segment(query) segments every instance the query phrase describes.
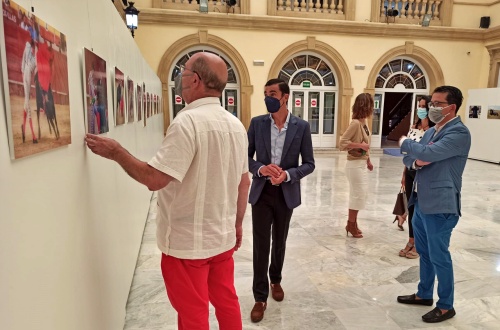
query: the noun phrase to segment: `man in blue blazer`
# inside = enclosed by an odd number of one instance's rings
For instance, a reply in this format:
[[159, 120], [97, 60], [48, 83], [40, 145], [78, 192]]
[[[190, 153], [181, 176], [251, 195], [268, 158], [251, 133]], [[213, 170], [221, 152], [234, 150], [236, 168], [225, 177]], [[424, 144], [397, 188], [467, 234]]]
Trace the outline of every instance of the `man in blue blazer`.
[[436, 275], [438, 280], [438, 292], [439, 299], [436, 304], [436, 308], [422, 316], [423, 321], [431, 323], [440, 322], [450, 318], [456, 314], [453, 307], [454, 297], [454, 279], [451, 255], [449, 249], [451, 234], [461, 215], [460, 208], [462, 177], [471, 144], [471, 137], [469, 131], [456, 114], [462, 103], [463, 99], [462, 94], [458, 88], [450, 86], [441, 86], [434, 90], [429, 107], [429, 119], [437, 124], [433, 127], [427, 130], [422, 139], [418, 143], [403, 136], [400, 141], [401, 152], [405, 155], [403, 161], [406, 167], [417, 169], [410, 204], [414, 204], [414, 214], [412, 219], [415, 238], [415, 245], [420, 257], [420, 280], [417, 293], [411, 295], [399, 296], [397, 300], [401, 303], [433, 306], [433, 290]]
[[[315, 167], [310, 127], [307, 122], [291, 114], [286, 107], [290, 92], [289, 86], [283, 81], [279, 79], [270, 79], [265, 86], [265, 102], [269, 114], [252, 118], [248, 132], [249, 148], [248, 146], [249, 170], [254, 175], [249, 198], [252, 208], [253, 250], [253, 292], [255, 300], [255, 305], [251, 313], [251, 319], [254, 323], [262, 320], [267, 304], [267, 298], [271, 287], [273, 300], [282, 301], [284, 297], [284, 293], [280, 285], [285, 254], [287, 236], [293, 209], [301, 204], [300, 179], [313, 172]], [[269, 267], [270, 242], [272, 237], [271, 264]], [[299, 155], [303, 160], [299, 166]], [[269, 270], [270, 286], [268, 279], [268, 266]]]

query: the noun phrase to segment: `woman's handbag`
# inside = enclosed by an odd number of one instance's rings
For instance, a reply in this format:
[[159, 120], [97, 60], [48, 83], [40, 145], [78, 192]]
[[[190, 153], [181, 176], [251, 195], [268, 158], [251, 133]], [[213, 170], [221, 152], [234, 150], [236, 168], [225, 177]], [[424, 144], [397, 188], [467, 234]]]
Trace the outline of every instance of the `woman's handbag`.
[[408, 213], [408, 203], [406, 194], [404, 186], [402, 186], [399, 193], [398, 192], [397, 197], [393, 212], [394, 215], [397, 215], [402, 216]]

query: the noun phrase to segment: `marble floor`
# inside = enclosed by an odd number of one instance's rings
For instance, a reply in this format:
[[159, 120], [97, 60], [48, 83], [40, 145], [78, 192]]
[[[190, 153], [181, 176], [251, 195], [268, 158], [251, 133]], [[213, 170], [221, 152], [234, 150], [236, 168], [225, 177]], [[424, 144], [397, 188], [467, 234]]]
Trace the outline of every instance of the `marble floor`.
[[[423, 323], [420, 317], [432, 308], [421, 306], [401, 305], [396, 302], [396, 295], [415, 293], [418, 280], [418, 261], [399, 257], [398, 252], [406, 243], [408, 233], [406, 223], [404, 232], [398, 230], [391, 213], [399, 186], [403, 167], [400, 158], [381, 154], [371, 156], [376, 169], [368, 175], [371, 192], [367, 209], [360, 212], [358, 222], [365, 238], [358, 239], [347, 237], [344, 228], [347, 216], [348, 185], [344, 174], [345, 154], [316, 154], [316, 171], [302, 181], [302, 205], [294, 211], [289, 234], [282, 284], [285, 292], [285, 300], [279, 303], [269, 298], [264, 320], [254, 325], [249, 316], [254, 302], [251, 289], [252, 281], [252, 251], [250, 206], [247, 210], [244, 225], [244, 241], [241, 249], [235, 253], [235, 285], [240, 300], [244, 329], [300, 330], [337, 329], [500, 329], [500, 166], [469, 159], [463, 179], [462, 210], [463, 215], [453, 233], [450, 248], [454, 262], [455, 278], [455, 307], [457, 314], [454, 318], [436, 325]], [[143, 330], [176, 329], [176, 315], [167, 298], [159, 266], [160, 255], [155, 242], [155, 229], [156, 201], [153, 197], [127, 307], [125, 330]], [[212, 307], [210, 317], [211, 329], [219, 329]]]

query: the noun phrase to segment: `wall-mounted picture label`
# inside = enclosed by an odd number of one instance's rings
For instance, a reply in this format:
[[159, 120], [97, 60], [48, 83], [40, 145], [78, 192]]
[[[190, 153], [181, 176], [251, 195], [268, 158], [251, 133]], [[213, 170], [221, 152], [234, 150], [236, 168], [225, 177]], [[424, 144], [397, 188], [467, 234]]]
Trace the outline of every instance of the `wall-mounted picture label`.
[[115, 125], [121, 125], [125, 123], [125, 83], [125, 79], [124, 75], [122, 71], [115, 67], [114, 91], [114, 100], [115, 98], [114, 107]]
[[1, 59], [2, 67], [7, 122], [10, 153], [13, 160], [70, 144], [71, 138], [67, 52], [66, 39], [65, 35], [45, 21], [31, 13], [25, 8], [12, 1], [2, 1], [4, 35], [0, 43], [4, 50], [6, 57]]
[[84, 87], [85, 115], [86, 129], [87, 133], [96, 134], [101, 134], [109, 132], [109, 125], [107, 95], [107, 80], [106, 61], [88, 49], [84, 48], [84, 80], [85, 78]]

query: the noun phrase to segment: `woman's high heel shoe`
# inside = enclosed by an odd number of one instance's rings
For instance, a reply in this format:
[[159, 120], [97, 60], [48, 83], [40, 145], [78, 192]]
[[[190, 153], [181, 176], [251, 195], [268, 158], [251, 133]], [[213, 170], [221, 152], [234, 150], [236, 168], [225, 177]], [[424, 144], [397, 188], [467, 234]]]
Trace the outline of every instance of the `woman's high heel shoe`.
[[404, 229], [403, 225], [406, 220], [407, 219], [403, 216], [399, 215], [398, 214], [393, 222], [393, 223], [397, 221], [397, 225], [401, 231], [404, 231]]
[[355, 238], [362, 238], [363, 236], [359, 231], [357, 227], [357, 223], [348, 221], [346, 227], [345, 226], [346, 232], [346, 236], [348, 236], [349, 232]]

